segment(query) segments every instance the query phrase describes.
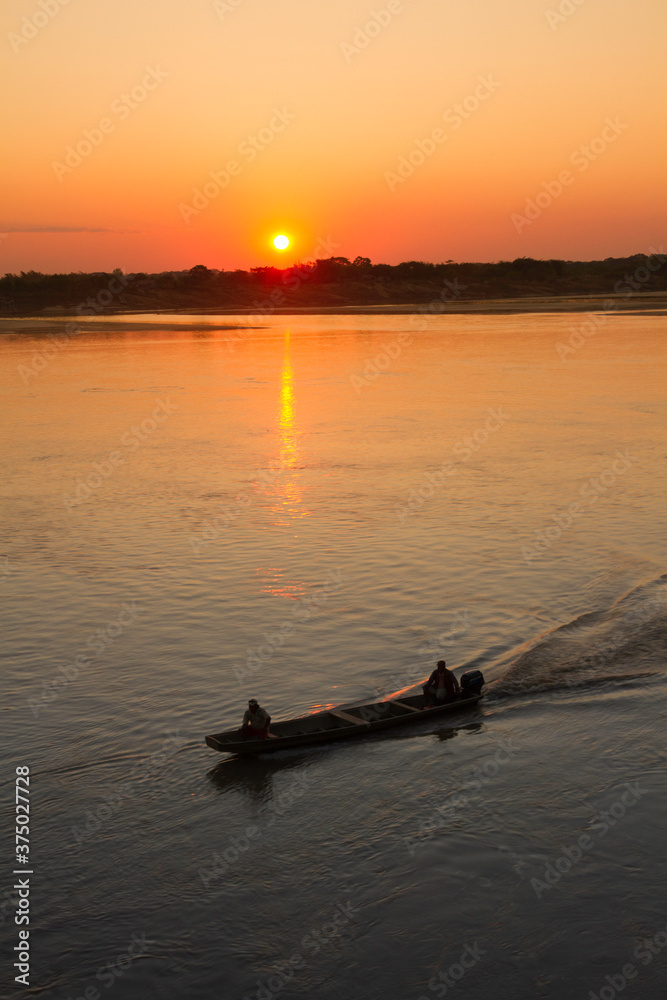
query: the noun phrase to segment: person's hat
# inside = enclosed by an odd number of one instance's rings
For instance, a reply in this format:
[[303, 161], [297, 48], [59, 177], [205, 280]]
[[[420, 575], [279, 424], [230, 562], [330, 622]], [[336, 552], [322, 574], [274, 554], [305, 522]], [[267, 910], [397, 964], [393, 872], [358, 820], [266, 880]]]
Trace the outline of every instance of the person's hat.
[[249, 700], [248, 704], [251, 705], [258, 705], [258, 701], [255, 699], [253, 698]]

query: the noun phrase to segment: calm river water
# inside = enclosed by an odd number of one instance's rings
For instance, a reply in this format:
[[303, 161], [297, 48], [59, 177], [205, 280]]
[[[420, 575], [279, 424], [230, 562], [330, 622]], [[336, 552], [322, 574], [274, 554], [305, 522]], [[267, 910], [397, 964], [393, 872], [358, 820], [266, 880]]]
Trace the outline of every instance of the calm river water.
[[[64, 321], [4, 320], [0, 341], [5, 438], [0, 563], [4, 642], [3, 861], [0, 909], [5, 958], [17, 943], [13, 791], [16, 767], [30, 768], [30, 989], [14, 983], [9, 960], [3, 996], [129, 1000], [300, 1000], [432, 1000], [544, 1000], [663, 998], [667, 967], [665, 718], [666, 692], [667, 545], [665, 537], [665, 316], [602, 314], [583, 337], [584, 315], [532, 316], [281, 316], [248, 325], [243, 317], [132, 317], [104, 319], [67, 338]], [[480, 668], [489, 686], [481, 705], [446, 721], [423, 720], [391, 734], [252, 761], [227, 758], [205, 747], [204, 736], [238, 725], [248, 697], [256, 696], [276, 720], [409, 687], [424, 678], [443, 655], [454, 669]]]

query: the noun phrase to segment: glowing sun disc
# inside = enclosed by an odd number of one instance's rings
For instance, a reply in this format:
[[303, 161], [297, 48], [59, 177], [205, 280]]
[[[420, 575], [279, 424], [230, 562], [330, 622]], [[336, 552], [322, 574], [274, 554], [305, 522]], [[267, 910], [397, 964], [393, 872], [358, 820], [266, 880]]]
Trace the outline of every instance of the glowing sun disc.
[[274, 238], [273, 242], [276, 249], [282, 250], [286, 249], [289, 245], [289, 239], [284, 235], [278, 235]]

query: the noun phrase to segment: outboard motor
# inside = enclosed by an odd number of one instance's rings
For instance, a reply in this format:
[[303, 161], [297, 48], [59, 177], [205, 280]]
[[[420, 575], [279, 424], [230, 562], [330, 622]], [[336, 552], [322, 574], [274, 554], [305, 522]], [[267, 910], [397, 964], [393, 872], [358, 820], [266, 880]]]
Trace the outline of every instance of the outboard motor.
[[471, 695], [479, 695], [484, 684], [484, 677], [480, 670], [471, 670], [463, 673], [460, 679], [461, 694], [464, 698]]

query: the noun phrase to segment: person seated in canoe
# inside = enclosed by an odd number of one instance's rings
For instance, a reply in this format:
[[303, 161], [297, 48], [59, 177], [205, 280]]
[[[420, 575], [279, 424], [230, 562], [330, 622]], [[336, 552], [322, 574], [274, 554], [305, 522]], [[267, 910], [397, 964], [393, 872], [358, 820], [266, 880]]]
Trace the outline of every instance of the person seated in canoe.
[[241, 732], [245, 738], [264, 739], [269, 736], [270, 715], [259, 704], [255, 698], [249, 700], [247, 709], [244, 714], [242, 723]]
[[431, 675], [423, 688], [425, 707], [445, 703], [456, 700], [460, 692], [459, 682], [453, 673], [446, 667], [446, 661], [442, 660], [437, 663], [436, 669]]

